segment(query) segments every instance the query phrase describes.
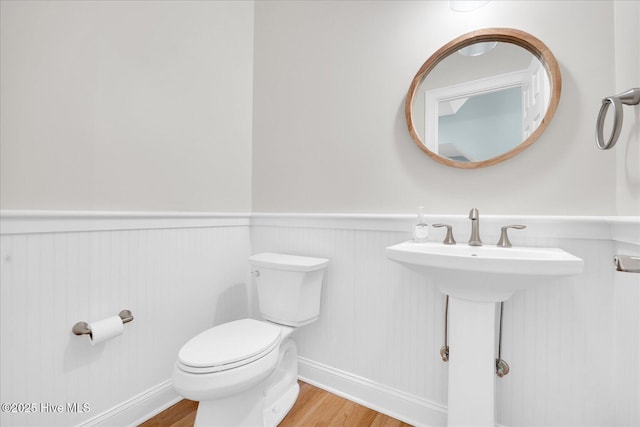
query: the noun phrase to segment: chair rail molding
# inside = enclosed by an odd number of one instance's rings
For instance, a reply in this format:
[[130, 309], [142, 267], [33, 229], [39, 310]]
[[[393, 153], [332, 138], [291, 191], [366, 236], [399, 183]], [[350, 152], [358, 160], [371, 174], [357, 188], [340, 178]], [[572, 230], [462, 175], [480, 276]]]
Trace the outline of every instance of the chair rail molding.
[[94, 231], [145, 229], [185, 228], [232, 226], [249, 226], [251, 213], [218, 212], [189, 212], [117, 211], [71, 211], [55, 210], [51, 211], [39, 210], [1, 210], [0, 215], [0, 234], [19, 234]]

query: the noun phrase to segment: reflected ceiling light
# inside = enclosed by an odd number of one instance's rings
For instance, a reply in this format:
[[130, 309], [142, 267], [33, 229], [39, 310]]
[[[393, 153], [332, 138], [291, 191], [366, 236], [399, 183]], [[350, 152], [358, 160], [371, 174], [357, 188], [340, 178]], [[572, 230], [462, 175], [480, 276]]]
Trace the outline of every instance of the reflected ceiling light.
[[475, 43], [458, 50], [458, 54], [465, 56], [479, 56], [488, 52], [497, 46], [497, 42], [485, 42]]
[[452, 11], [459, 12], [466, 12], [475, 10], [487, 4], [491, 0], [449, 0], [449, 7]]

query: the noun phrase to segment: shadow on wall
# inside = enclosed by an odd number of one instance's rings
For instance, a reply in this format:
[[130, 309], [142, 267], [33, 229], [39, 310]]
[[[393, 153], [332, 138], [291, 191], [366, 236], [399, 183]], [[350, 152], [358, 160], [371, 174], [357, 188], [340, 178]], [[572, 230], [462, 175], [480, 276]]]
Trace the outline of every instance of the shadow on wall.
[[395, 145], [399, 158], [402, 163], [402, 170], [412, 178], [417, 186], [423, 185], [428, 176], [427, 170], [437, 168], [438, 173], [447, 172], [453, 169], [434, 161], [421, 151], [412, 139], [408, 130], [405, 112], [405, 97], [398, 106], [394, 124], [394, 137]]
[[75, 336], [69, 328], [68, 334], [69, 340], [64, 352], [63, 371], [65, 373], [73, 372], [75, 370], [93, 364], [102, 358], [106, 343], [101, 343], [93, 347], [88, 341], [90, 339], [86, 336]]
[[214, 325], [217, 325], [244, 318], [249, 317], [249, 298], [247, 290], [247, 285], [244, 283], [238, 283], [228, 288], [219, 295], [214, 314]]
[[640, 159], [640, 107], [636, 107], [634, 110], [635, 120], [633, 125], [629, 132], [628, 140], [626, 144], [625, 163], [625, 175], [628, 185], [633, 189], [640, 189], [640, 169], [637, 163], [637, 159]]

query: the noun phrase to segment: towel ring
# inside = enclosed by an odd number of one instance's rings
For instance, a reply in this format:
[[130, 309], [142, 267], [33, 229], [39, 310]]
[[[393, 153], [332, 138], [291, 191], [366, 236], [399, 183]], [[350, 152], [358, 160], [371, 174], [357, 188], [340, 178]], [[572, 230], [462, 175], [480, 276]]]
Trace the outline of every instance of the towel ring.
[[[640, 88], [634, 88], [620, 94], [604, 98], [597, 118], [596, 127], [596, 144], [600, 149], [605, 150], [612, 148], [616, 143], [622, 129], [623, 115], [623, 111], [622, 104], [629, 105], [636, 105], [640, 104]], [[613, 122], [613, 130], [607, 142], [605, 144], [603, 133], [604, 121], [607, 112], [610, 105], [612, 105], [614, 117]]]

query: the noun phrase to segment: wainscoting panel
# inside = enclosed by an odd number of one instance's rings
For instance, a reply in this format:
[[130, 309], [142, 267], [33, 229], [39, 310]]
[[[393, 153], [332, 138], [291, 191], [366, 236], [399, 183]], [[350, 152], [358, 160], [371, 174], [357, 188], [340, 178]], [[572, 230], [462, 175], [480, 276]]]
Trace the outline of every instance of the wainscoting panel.
[[[637, 242], [638, 219], [574, 218], [525, 217], [521, 218], [492, 217], [484, 220], [486, 244], [497, 241], [498, 224], [525, 223], [529, 229], [511, 234], [515, 245], [561, 247], [585, 260], [583, 275], [550, 281], [538, 288], [518, 293], [504, 304], [503, 356], [512, 371], [502, 379], [497, 378], [498, 423], [509, 426], [615, 426], [638, 425], [638, 312], [640, 308], [638, 278], [629, 274], [624, 277], [614, 273], [611, 260], [617, 248], [613, 235], [622, 242]], [[372, 397], [370, 404], [380, 411], [418, 425], [443, 425], [442, 411], [446, 410], [448, 365], [440, 360], [439, 349], [443, 342], [444, 299], [433, 283], [386, 259], [383, 251], [386, 246], [409, 239], [412, 221], [399, 217], [390, 218], [368, 217], [359, 222], [354, 217], [258, 214], [252, 218], [251, 239], [253, 252], [276, 251], [331, 258], [324, 289], [320, 321], [296, 331], [303, 371], [309, 381], [334, 391], [341, 386], [344, 395], [365, 404], [369, 396], [387, 392], [389, 405], [384, 409], [384, 399]], [[453, 223], [459, 242], [465, 242], [469, 219], [451, 216], [427, 221]], [[417, 405], [428, 408], [422, 412], [403, 408], [397, 399], [405, 401], [404, 408]], [[638, 247], [632, 244], [619, 243], [628, 247]], [[618, 407], [624, 414], [615, 414]]]
[[[146, 400], [150, 390], [170, 400], [178, 396], [167, 385], [178, 350], [190, 337], [215, 324], [247, 316], [249, 310], [247, 284], [249, 245], [249, 225], [229, 226], [226, 222], [221, 226], [210, 225], [196, 228], [164, 228], [5, 234], [1, 235], [1, 388], [2, 402], [34, 403], [33, 413], [2, 412], [1, 425], [44, 426], [86, 424], [122, 424], [124, 419], [118, 413], [127, 410], [130, 399]], [[135, 320], [125, 325], [123, 335], [92, 346], [88, 337], [72, 335], [71, 328], [78, 321], [90, 322], [117, 315], [121, 309], [131, 309]], [[53, 412], [60, 404], [63, 410]]]
[[[615, 357], [613, 378], [616, 386], [613, 395], [613, 405], [615, 412], [615, 426], [640, 426], [640, 274], [621, 272], [614, 272], [614, 298], [613, 305], [614, 317], [613, 328]], [[640, 245], [618, 243], [616, 253], [629, 255], [640, 256]], [[623, 399], [618, 395], [622, 393]]]
[[[301, 357], [383, 386], [416, 396], [437, 406], [446, 401], [447, 365], [440, 360], [439, 351], [443, 337], [444, 298], [431, 283], [385, 258], [384, 247], [410, 238], [407, 232], [257, 226], [252, 226], [252, 252], [272, 251], [313, 256], [328, 257], [330, 261], [323, 289], [320, 320], [295, 332]], [[379, 411], [400, 416], [392, 408], [375, 408]], [[404, 418], [400, 418], [412, 423], [421, 421]], [[357, 400], [363, 400], [356, 396], [350, 396]]]
[[548, 285], [517, 293], [504, 304], [503, 348], [502, 357], [511, 366], [511, 372], [498, 381], [499, 423], [510, 426], [597, 426], [612, 425], [613, 360], [617, 357], [612, 352], [614, 343], [612, 331], [613, 323], [613, 269], [611, 263], [613, 245], [607, 241], [577, 240], [564, 239], [555, 241], [550, 239], [545, 242], [536, 242], [548, 246], [558, 246], [582, 258], [585, 262], [584, 273], [578, 276], [552, 281]]
[[[252, 253], [271, 251], [330, 258], [319, 320], [294, 332], [300, 352], [300, 372], [307, 381], [415, 425], [438, 426], [446, 424], [448, 365], [439, 358], [444, 326], [444, 297], [432, 282], [385, 258], [384, 247], [409, 239], [414, 219], [408, 216], [361, 215], [229, 214], [45, 214], [36, 212], [3, 215], [0, 242], [0, 344], [2, 349], [0, 393], [4, 402], [35, 404], [35, 414], [2, 412], [1, 425], [132, 425], [178, 398], [169, 382], [178, 348], [188, 339], [208, 327], [249, 315], [259, 317], [254, 282], [249, 281], [247, 258]], [[512, 371], [497, 382], [498, 422], [506, 426], [640, 426], [640, 275], [614, 272], [611, 260], [616, 253], [640, 254], [640, 222], [635, 218], [484, 216], [481, 233], [486, 245], [497, 241], [499, 225], [521, 222], [529, 227], [511, 234], [514, 245], [557, 246], [585, 259], [583, 275], [552, 281], [539, 288], [518, 293], [504, 304], [503, 356]], [[112, 316], [127, 307], [136, 319], [125, 326], [123, 335], [93, 347], [88, 339], [70, 333], [75, 321], [93, 321]], [[461, 216], [428, 217], [428, 222], [451, 222], [459, 243], [468, 240], [468, 218]], [[431, 241], [441, 241], [444, 230], [432, 230]], [[62, 404], [62, 413], [52, 411]]]

